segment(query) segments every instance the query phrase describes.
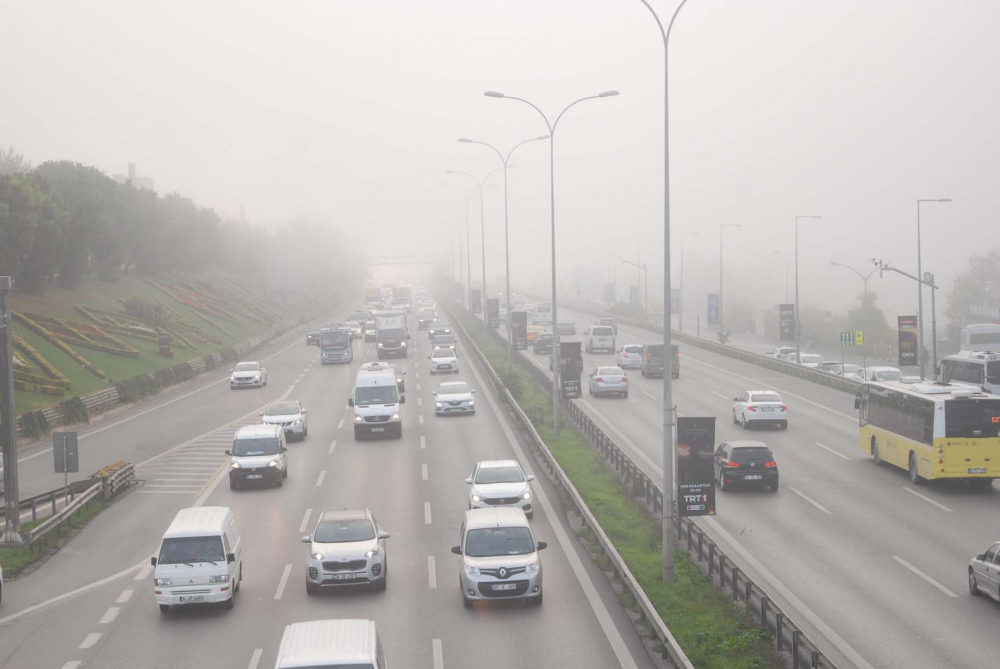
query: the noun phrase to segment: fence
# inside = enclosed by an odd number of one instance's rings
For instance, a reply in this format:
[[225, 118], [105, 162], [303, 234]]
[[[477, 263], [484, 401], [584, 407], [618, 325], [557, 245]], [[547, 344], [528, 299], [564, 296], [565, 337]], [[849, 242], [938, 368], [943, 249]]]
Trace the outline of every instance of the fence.
[[[722, 547], [691, 519], [685, 518], [678, 523], [678, 533], [687, 551], [706, 575], [723, 590], [729, 589], [734, 602], [742, 601], [755, 614], [762, 629], [773, 631], [777, 652], [788, 651], [791, 655], [793, 668], [836, 669], [836, 665], [779, 606], [763, 587], [756, 583]], [[562, 399], [561, 404], [564, 413], [592, 446], [600, 453], [625, 487], [657, 518], [661, 517], [663, 506], [663, 492], [658, 481], [653, 480], [580, 404], [572, 400]], [[491, 378], [526, 427], [548, 467], [557, 469], [561, 483], [565, 476], [524, 413], [502, 383], [479, 349], [472, 343], [476, 353], [490, 373]], [[553, 378], [519, 351], [514, 351], [514, 360], [551, 397]], [[567, 478], [565, 485], [581, 512], [587, 509]], [[605, 537], [587, 510], [587, 521], [604, 544]], [[495, 344], [505, 348], [508, 342], [494, 330], [489, 330]], [[611, 545], [617, 561], [605, 550], [616, 565], [616, 571], [627, 568]], [[644, 615], [651, 621], [660, 620], [654, 608], [650, 613], [643, 609]], [[453, 319], [468, 340], [472, 341], [458, 319]]]

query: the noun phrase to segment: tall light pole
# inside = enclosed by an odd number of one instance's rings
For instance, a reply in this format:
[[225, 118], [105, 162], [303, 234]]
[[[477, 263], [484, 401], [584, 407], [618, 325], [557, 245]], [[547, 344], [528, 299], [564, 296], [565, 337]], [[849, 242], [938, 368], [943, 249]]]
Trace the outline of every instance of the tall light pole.
[[[673, 583], [675, 579], [675, 546], [676, 542], [674, 500], [675, 494], [674, 486], [675, 456], [671, 374], [665, 370], [663, 377], [663, 439], [662, 458], [663, 480], [662, 536], [663, 550], [663, 581]], [[669, 40], [674, 22], [687, 0], [681, 0], [665, 29], [659, 17], [646, 0], [640, 0], [653, 16], [663, 41], [664, 69], [664, 190], [663, 194], [664, 212], [664, 243], [663, 294], [669, 299], [671, 282], [670, 271], [670, 223], [669, 98]], [[668, 356], [672, 350], [669, 308], [664, 310], [664, 356]]]
[[863, 282], [863, 292], [867, 294], [868, 292], [868, 281], [871, 277], [878, 269], [877, 267], [866, 275], [851, 266], [835, 262], [831, 262], [831, 266], [839, 267], [847, 269], [855, 273]]
[[822, 217], [818, 215], [796, 215], [795, 220], [795, 316], [796, 356], [796, 363], [801, 364], [801, 326], [799, 300], [799, 274], [798, 270], [799, 264], [798, 231], [800, 219], [821, 219]]
[[[699, 236], [699, 232], [685, 231], [681, 233], [680, 256], [680, 274], [678, 308], [678, 330], [683, 334], [683, 313], [684, 307], [683, 288], [684, 274], [683, 270], [684, 252], [684, 238], [689, 235], [694, 236]], [[667, 300], [671, 299], [668, 296]]]
[[561, 393], [559, 357], [560, 353], [560, 341], [558, 332], [557, 307], [555, 216], [554, 163], [554, 147], [555, 131], [563, 115], [572, 107], [582, 102], [589, 100], [617, 96], [617, 91], [611, 90], [595, 95], [587, 96], [579, 99], [566, 106], [557, 116], [554, 122], [550, 122], [548, 118], [540, 108], [526, 99], [507, 95], [494, 91], [487, 91], [483, 94], [488, 97], [509, 99], [519, 101], [528, 105], [540, 114], [549, 130], [550, 142], [550, 198], [551, 220], [551, 259], [552, 281], [552, 311], [553, 333], [552, 363], [553, 373], [553, 428], [555, 436], [559, 436], [559, 397]]
[[785, 261], [785, 303], [788, 303], [789, 298], [788, 259], [790, 255], [794, 255], [794, 252], [776, 250], [772, 252], [775, 254], [784, 255]]
[[[923, 310], [922, 290], [924, 283], [918, 280], [918, 358], [921, 380], [925, 380], [925, 375], [926, 359], [924, 353]], [[949, 203], [953, 200], [949, 198], [942, 198], [938, 199], [917, 199], [917, 235], [918, 261], [917, 276], [923, 279], [922, 265], [921, 242], [920, 209], [921, 203], [933, 202], [942, 203]], [[936, 348], [936, 339], [934, 345]]]
[[723, 284], [723, 233], [725, 228], [741, 228], [742, 224], [720, 224], [720, 267], [719, 310], [719, 333], [724, 333], [724, 307]]
[[5, 527], [0, 539], [0, 543], [23, 543], [19, 530], [20, 520], [16, 442], [16, 415], [14, 395], [13, 360], [13, 335], [9, 292], [13, 284], [10, 276], [0, 276], [0, 424], [0, 447], [4, 469], [5, 499]]
[[[468, 202], [470, 196], [460, 187], [454, 184], [441, 182], [439, 185], [455, 189], [460, 193], [465, 203], [466, 235], [466, 257], [468, 260], [469, 228], [469, 207]], [[459, 254], [459, 282], [463, 284], [463, 294], [469, 298], [470, 302], [470, 310], [471, 308], [471, 294], [465, 291], [464, 284], [462, 280], [462, 260], [461, 227], [459, 227], [459, 238], [458, 242]], [[471, 270], [466, 275], [471, 289]]]
[[494, 146], [486, 142], [465, 138], [459, 138], [458, 142], [484, 145], [493, 150], [498, 156], [503, 164], [504, 180], [504, 224], [505, 246], [506, 291], [507, 317], [506, 329], [508, 337], [507, 356], [508, 366], [511, 362], [513, 346], [512, 335], [512, 322], [510, 276], [509, 249], [508, 206], [507, 192], [508, 192], [507, 172], [510, 157], [518, 147], [530, 142], [550, 139], [549, 134], [522, 141], [513, 147], [505, 156]]

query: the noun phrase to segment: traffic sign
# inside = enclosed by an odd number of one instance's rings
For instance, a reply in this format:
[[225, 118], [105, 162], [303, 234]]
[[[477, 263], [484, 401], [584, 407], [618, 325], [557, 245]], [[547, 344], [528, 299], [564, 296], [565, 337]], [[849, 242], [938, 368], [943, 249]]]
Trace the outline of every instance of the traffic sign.
[[848, 331], [840, 333], [840, 340], [841, 346], [864, 346], [864, 338], [863, 331]]
[[855, 345], [860, 346], [864, 346], [864, 338], [863, 331], [855, 331], [854, 335], [855, 339]]

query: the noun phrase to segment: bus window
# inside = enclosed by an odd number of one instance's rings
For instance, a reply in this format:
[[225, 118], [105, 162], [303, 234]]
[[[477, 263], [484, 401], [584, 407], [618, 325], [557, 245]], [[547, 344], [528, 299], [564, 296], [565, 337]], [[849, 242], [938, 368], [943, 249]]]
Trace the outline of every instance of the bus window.
[[946, 433], [944, 436], [948, 438], [979, 438], [1000, 437], [1000, 408], [997, 402], [959, 399], [945, 402]]

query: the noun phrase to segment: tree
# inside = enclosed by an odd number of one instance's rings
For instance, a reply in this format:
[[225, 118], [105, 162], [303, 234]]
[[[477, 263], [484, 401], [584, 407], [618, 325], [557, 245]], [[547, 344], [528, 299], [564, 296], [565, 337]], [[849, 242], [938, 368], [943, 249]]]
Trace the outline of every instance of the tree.
[[863, 331], [866, 339], [872, 343], [879, 342], [891, 343], [894, 339], [893, 332], [894, 328], [890, 326], [883, 311], [875, 304], [877, 300], [877, 292], [866, 291], [858, 295], [859, 305], [848, 311], [848, 326], [851, 331]]
[[954, 328], [960, 328], [970, 323], [969, 306], [1000, 306], [1000, 252], [991, 249], [986, 255], [969, 257], [967, 268], [955, 279], [952, 289], [947, 297], [946, 316]]
[[15, 151], [12, 145], [6, 150], [0, 147], [0, 175], [4, 175], [24, 173], [31, 171], [32, 167], [30, 161], [27, 161], [23, 155]]

